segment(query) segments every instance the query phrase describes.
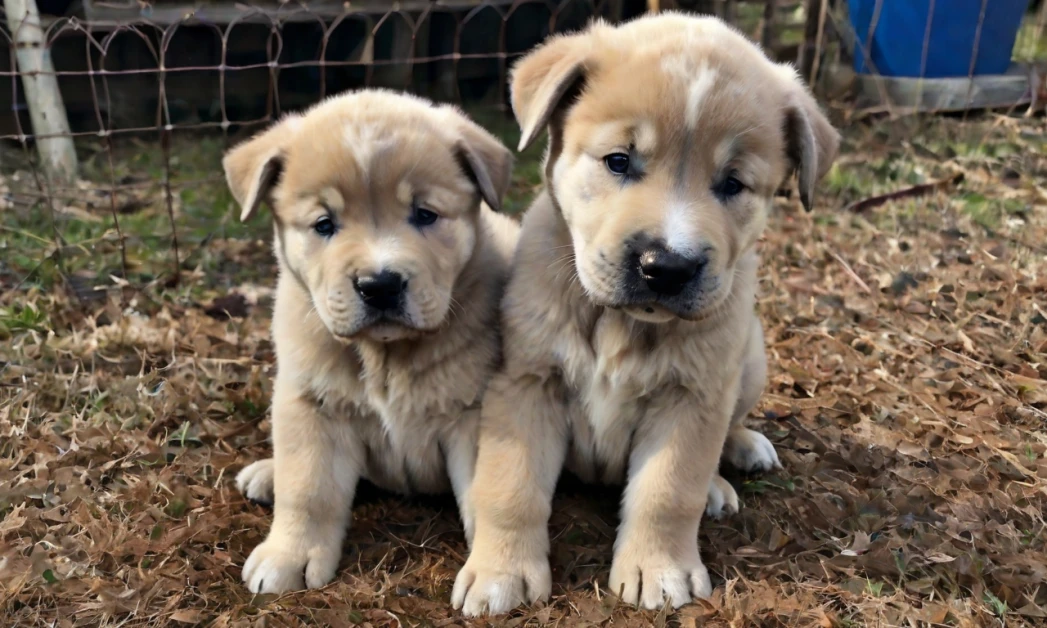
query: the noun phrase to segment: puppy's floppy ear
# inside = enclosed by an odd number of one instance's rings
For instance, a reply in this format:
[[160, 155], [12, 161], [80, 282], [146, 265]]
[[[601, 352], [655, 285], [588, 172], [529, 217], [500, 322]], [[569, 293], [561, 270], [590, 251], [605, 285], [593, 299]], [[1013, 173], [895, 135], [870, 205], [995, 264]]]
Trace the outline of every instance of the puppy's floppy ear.
[[801, 201], [806, 211], [811, 211], [816, 184], [829, 172], [837, 156], [841, 137], [831, 124], [805, 85], [793, 69], [788, 66], [780, 66], [788, 82], [784, 129], [788, 155], [796, 172]]
[[553, 114], [561, 104], [566, 94], [579, 84], [584, 77], [589, 48], [588, 35], [584, 33], [570, 36], [555, 36], [522, 58], [512, 70], [510, 84], [512, 109], [522, 132], [518, 150], [522, 151], [531, 145], [548, 123]]
[[269, 129], [231, 149], [223, 158], [223, 167], [231, 193], [242, 208], [240, 217], [241, 221], [246, 221], [254, 215], [261, 203], [267, 199], [283, 168], [286, 146], [297, 118], [293, 116], [284, 119]]
[[510, 183], [513, 160], [511, 152], [496, 138], [453, 106], [443, 106], [442, 109], [458, 131], [458, 138], [455, 143], [456, 156], [463, 170], [476, 185], [484, 202], [495, 211], [500, 211], [503, 200]]

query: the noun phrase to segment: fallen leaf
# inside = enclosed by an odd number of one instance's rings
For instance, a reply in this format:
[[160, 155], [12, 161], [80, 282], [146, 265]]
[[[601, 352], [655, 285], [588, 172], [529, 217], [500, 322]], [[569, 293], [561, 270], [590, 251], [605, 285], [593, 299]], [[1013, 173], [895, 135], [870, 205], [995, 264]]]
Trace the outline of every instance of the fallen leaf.
[[208, 617], [202, 611], [189, 609], [183, 609], [173, 612], [170, 619], [176, 622], [191, 624], [198, 624], [204, 621], [205, 617]]
[[871, 537], [865, 533], [860, 531], [855, 533], [854, 538], [850, 547], [842, 551], [841, 554], [845, 556], [859, 556], [865, 553], [868, 549], [871, 543]]

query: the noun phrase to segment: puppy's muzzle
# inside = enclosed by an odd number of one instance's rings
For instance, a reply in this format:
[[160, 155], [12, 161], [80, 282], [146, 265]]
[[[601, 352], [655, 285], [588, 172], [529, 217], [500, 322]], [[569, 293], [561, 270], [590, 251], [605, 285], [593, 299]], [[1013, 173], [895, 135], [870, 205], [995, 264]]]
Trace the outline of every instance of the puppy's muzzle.
[[403, 304], [403, 298], [407, 288], [407, 281], [398, 273], [391, 271], [384, 270], [372, 275], [362, 275], [355, 279], [353, 283], [355, 289], [365, 306], [379, 312], [387, 312], [400, 309]]
[[708, 260], [706, 255], [688, 256], [671, 251], [659, 243], [654, 243], [638, 253], [638, 265], [640, 276], [650, 291], [660, 296], [667, 297], [677, 296], [691, 284], [700, 281], [702, 272]]

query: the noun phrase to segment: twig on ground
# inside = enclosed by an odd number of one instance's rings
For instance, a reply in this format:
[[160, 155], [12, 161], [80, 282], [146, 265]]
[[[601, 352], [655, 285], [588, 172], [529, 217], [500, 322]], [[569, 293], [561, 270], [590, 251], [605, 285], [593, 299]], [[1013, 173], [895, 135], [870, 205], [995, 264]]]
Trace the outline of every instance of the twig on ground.
[[834, 251], [830, 250], [831, 255], [841, 264], [847, 274], [859, 287], [865, 294], [871, 294], [872, 290], [865, 281], [861, 279], [853, 269], [839, 254]]
[[958, 173], [950, 178], [926, 184], [922, 184], [880, 195], [873, 196], [853, 203], [846, 208], [847, 212], [861, 213], [885, 204], [890, 201], [923, 196], [934, 192], [948, 189], [962, 182], [965, 178], [963, 173]]

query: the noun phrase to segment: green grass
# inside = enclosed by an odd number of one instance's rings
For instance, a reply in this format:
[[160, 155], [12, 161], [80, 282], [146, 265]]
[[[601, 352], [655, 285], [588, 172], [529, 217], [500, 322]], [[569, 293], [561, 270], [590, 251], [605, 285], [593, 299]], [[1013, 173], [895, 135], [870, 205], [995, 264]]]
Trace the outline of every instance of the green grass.
[[[49, 290], [69, 275], [86, 272], [99, 277], [117, 276], [139, 285], [174, 276], [174, 242], [176, 236], [182, 271], [197, 269], [205, 274], [220, 271], [225, 259], [204, 245], [211, 240], [269, 240], [269, 219], [259, 217], [245, 224], [239, 222], [236, 206], [221, 174], [220, 161], [226, 145], [222, 138], [175, 134], [166, 160], [155, 142], [137, 138], [119, 140], [110, 150], [96, 141], [78, 144], [84, 182], [78, 189], [57, 191], [50, 203], [37, 190], [31, 177], [20, 177], [17, 198], [25, 201], [6, 214], [0, 237], [0, 252], [5, 257], [0, 269], [16, 276], [23, 285]], [[469, 113], [513, 150], [516, 161], [504, 209], [510, 215], [523, 212], [541, 184], [540, 165], [544, 142], [540, 140], [519, 155], [515, 150], [520, 133], [512, 118], [499, 110], [481, 109]], [[231, 281], [251, 280], [252, 268], [244, 268]], [[170, 172], [170, 206], [164, 184], [166, 172]], [[122, 237], [126, 254], [120, 251]], [[118, 191], [110, 196], [114, 183]]]
[[[786, 471], [756, 477], [736, 475], [744, 507], [729, 520], [701, 522], [702, 549], [717, 588], [714, 605], [690, 605], [671, 617], [636, 611], [595, 590], [608, 584], [618, 497], [601, 490], [558, 494], [550, 519], [554, 593], [548, 606], [519, 611], [510, 621], [523, 625], [789, 625], [814, 622], [842, 626], [914, 625], [934, 613], [938, 624], [1038, 625], [1023, 615], [1047, 603], [1036, 572], [1012, 567], [1044, 562], [1043, 481], [1034, 475], [1017, 482], [996, 451], [1010, 453], [1031, 470], [1044, 455], [1035, 377], [1042, 374], [1041, 313], [1034, 307], [1044, 256], [1027, 252], [1045, 240], [1040, 182], [1047, 172], [1040, 121], [971, 115], [969, 120], [951, 117], [853, 122], [844, 127], [846, 146], [808, 216], [792, 201], [777, 201], [762, 248], [760, 314], [767, 332], [771, 377], [762, 404], [784, 418], [783, 405], [795, 418], [761, 423], [780, 451]], [[251, 596], [240, 580], [242, 563], [272, 525], [271, 511], [245, 503], [231, 480], [243, 465], [271, 454], [268, 414], [274, 365], [268, 305], [251, 306], [243, 318], [217, 321], [195, 306], [250, 281], [272, 287], [269, 219], [264, 214], [242, 226], [218, 168], [223, 140], [178, 133], [170, 147], [173, 200], [183, 268], [180, 286], [140, 283], [172, 272], [171, 223], [161, 184], [167, 169], [154, 137], [115, 145], [112, 173], [105, 146], [80, 145], [85, 176], [92, 182], [55, 207], [56, 240], [49, 207], [23, 201], [0, 211], [0, 459], [0, 517], [28, 519], [5, 529], [9, 573], [1, 625], [138, 623], [198, 625], [255, 622], [308, 625], [345, 623], [442, 625], [459, 620], [448, 604], [455, 575], [467, 551], [454, 502], [374, 497], [355, 506], [338, 580], [326, 588], [284, 596]], [[128, 253], [128, 277], [135, 289], [108, 289], [97, 300], [39, 286], [99, 282], [111, 288], [122, 264], [108, 192], [112, 180], [124, 186], [115, 200]], [[969, 175], [959, 188], [887, 203], [856, 216], [840, 210], [851, 202], [923, 182], [945, 180], [959, 169]], [[517, 158], [506, 208], [520, 212], [540, 186], [541, 141]], [[932, 452], [946, 490], [928, 490], [928, 467], [915, 464], [944, 416], [952, 421]], [[478, 110], [472, 115], [515, 150], [519, 132], [504, 114]], [[871, 536], [867, 552], [831, 556], [841, 537], [860, 531]], [[890, 289], [899, 276], [924, 276], [901, 297]], [[998, 533], [957, 539], [952, 530], [991, 529]], [[960, 436], [975, 442], [994, 434], [993, 448], [961, 446]], [[959, 357], [957, 326], [975, 343]], [[33, 183], [7, 172], [7, 189]], [[62, 539], [62, 548], [39, 551], [46, 538]], [[1007, 237], [1007, 259], [994, 258], [1002, 237]], [[841, 297], [830, 309], [825, 294]], [[956, 562], [931, 560], [945, 553]]]
[[1014, 47], [1013, 58], [1022, 61], [1042, 60], [1047, 59], [1047, 39], [1044, 35], [1047, 30], [1043, 25], [1038, 24], [1039, 17], [1031, 13], [1026, 15], [1019, 30]]
[[10, 338], [13, 334], [22, 332], [33, 331], [40, 333], [46, 333], [51, 326], [46, 312], [35, 307], [31, 303], [24, 306], [14, 305], [7, 308], [0, 308], [0, 339]]
[[511, 183], [504, 205], [504, 212], [514, 215], [525, 210], [533, 198], [542, 181], [541, 164], [545, 143], [543, 139], [534, 142], [523, 153], [517, 153], [516, 149], [520, 139], [520, 131], [514, 120], [503, 112], [490, 109], [468, 110], [471, 117], [497, 137], [515, 153], [515, 160]]
[[881, 581], [866, 580], [866, 592], [871, 595], [875, 597], [879, 597], [883, 595], [885, 583]]
[[969, 216], [975, 223], [987, 229], [993, 230], [998, 229], [1009, 216], [1016, 216], [1026, 213], [1029, 208], [1027, 204], [1020, 200], [986, 196], [978, 192], [969, 192], [957, 196], [957, 202], [962, 212]]
[[1004, 601], [1000, 599], [990, 591], [986, 590], [984, 593], [985, 603], [998, 617], [1002, 618], [1008, 613], [1008, 604]]
[[826, 194], [838, 197], [845, 202], [852, 202], [873, 194], [878, 182], [871, 173], [864, 169], [850, 168], [843, 168], [838, 165], [834, 165], [827, 175], [824, 184]]

